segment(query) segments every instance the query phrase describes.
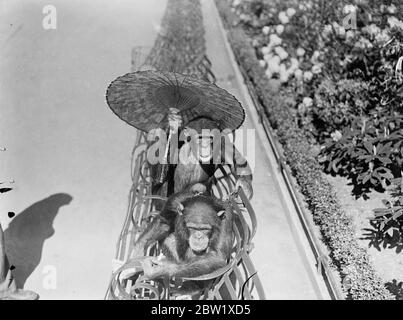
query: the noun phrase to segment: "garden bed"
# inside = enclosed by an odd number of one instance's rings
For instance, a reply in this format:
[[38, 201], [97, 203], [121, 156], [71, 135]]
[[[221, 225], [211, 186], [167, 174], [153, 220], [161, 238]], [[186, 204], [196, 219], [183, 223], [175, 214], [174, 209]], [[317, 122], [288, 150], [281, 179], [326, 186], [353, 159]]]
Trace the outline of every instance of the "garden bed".
[[[394, 247], [397, 256], [376, 252], [372, 247], [368, 250], [368, 240], [362, 240], [362, 229], [367, 227], [374, 208], [382, 206], [379, 198], [386, 198], [385, 194], [378, 194], [374, 198], [375, 190], [381, 190], [400, 176], [394, 169], [401, 159], [400, 154], [391, 152], [380, 159], [373, 160], [375, 167], [368, 166], [367, 162], [360, 163], [361, 171], [355, 170], [355, 184], [361, 177], [361, 198], [358, 202], [350, 193], [352, 188], [345, 184], [353, 178], [332, 177], [323, 173], [323, 163], [328, 164], [334, 162], [334, 153], [329, 152], [324, 162], [323, 150], [320, 156], [320, 145], [327, 145], [337, 151], [335, 144], [349, 136], [343, 129], [353, 127], [352, 123], [363, 119], [349, 111], [366, 101], [373, 101], [374, 96], [362, 96], [363, 88], [374, 81], [371, 77], [366, 81], [352, 77], [344, 79], [340, 70], [335, 69], [340, 75], [337, 83], [339, 92], [327, 93], [328, 86], [334, 86], [336, 79], [328, 80], [320, 69], [334, 67], [340, 60], [340, 52], [332, 53], [334, 60], [329, 67], [319, 57], [315, 48], [318, 44], [312, 41], [313, 37], [305, 27], [303, 35], [307, 34], [308, 39], [298, 38], [300, 52], [284, 39], [277, 36], [290, 26], [289, 21], [301, 8], [285, 7], [293, 1], [282, 2], [270, 1], [272, 6], [267, 7], [267, 1], [247, 1], [249, 7], [240, 7], [240, 1], [216, 1], [224, 22], [227, 26], [229, 39], [239, 62], [253, 83], [272, 126], [276, 129], [277, 135], [283, 147], [285, 157], [297, 181], [311, 211], [315, 222], [320, 227], [322, 238], [329, 248], [332, 260], [342, 279], [343, 288], [350, 299], [387, 299], [401, 296], [397, 288], [388, 284], [388, 291], [384, 283], [400, 276], [401, 260], [399, 254], [399, 245]], [[381, 140], [377, 137], [366, 138], [374, 132], [370, 131], [363, 138], [355, 131], [356, 137], [367, 148], [369, 140], [378, 149], [382, 143], [389, 147], [390, 139], [400, 148], [403, 135], [403, 127], [397, 120], [401, 114], [400, 80], [385, 78], [389, 83], [388, 91], [393, 87], [397, 92], [382, 92], [395, 98], [384, 112], [390, 114], [387, 139]], [[372, 129], [379, 125], [372, 117], [376, 108], [371, 105], [366, 115], [367, 125], [364, 131], [372, 124]], [[271, 21], [266, 17], [256, 20], [251, 19], [253, 9], [262, 17], [267, 9], [269, 17], [278, 16], [280, 21]], [[385, 54], [382, 58], [385, 64], [395, 65], [391, 62], [396, 57]], [[342, 98], [343, 90], [348, 91], [356, 99]], [[391, 11], [388, 17], [393, 15], [396, 8], [393, 4], [383, 9]], [[302, 57], [306, 52], [310, 53], [311, 58], [308, 64]], [[335, 168], [341, 163], [352, 172], [347, 161], [335, 163]], [[342, 120], [346, 123], [332, 121], [341, 114], [345, 116]], [[369, 202], [363, 201], [362, 196], [369, 196], [373, 199]], [[386, 89], [379, 85], [372, 93]], [[322, 129], [318, 124], [319, 120], [327, 124]], [[327, 111], [327, 103], [337, 109]], [[275, 60], [284, 61], [273, 66]], [[261, 23], [272, 23], [262, 28]], [[400, 50], [400, 39], [395, 47]], [[320, 2], [310, 1], [313, 6]], [[392, 227], [394, 233], [398, 228]], [[299, 79], [301, 71], [303, 79]], [[373, 130], [377, 135], [380, 131]], [[322, 164], [318, 162], [322, 157]], [[309, 72], [303, 69], [310, 68]], [[386, 132], [381, 131], [384, 137]], [[388, 156], [391, 160], [385, 160]]]

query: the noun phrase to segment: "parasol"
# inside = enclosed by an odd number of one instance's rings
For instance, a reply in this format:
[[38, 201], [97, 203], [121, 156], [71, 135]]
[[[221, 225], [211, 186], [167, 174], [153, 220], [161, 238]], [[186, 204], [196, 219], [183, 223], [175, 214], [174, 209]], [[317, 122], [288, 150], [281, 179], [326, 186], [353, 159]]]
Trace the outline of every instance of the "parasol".
[[129, 73], [115, 79], [109, 86], [106, 93], [106, 99], [109, 106], [118, 117], [130, 125], [140, 130], [147, 132], [155, 128], [168, 128], [168, 120], [169, 108], [177, 108], [183, 120], [183, 126], [195, 119], [206, 117], [215, 121], [221, 129], [235, 130], [241, 126], [245, 117], [244, 109], [236, 98], [225, 90], [209, 82], [191, 76], [176, 73], [148, 70]]

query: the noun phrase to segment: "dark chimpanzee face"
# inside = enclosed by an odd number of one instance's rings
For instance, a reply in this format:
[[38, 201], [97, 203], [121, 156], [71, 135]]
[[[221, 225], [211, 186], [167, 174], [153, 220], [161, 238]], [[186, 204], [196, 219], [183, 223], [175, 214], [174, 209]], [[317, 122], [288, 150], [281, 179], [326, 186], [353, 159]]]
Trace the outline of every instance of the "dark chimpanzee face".
[[196, 224], [191, 222], [187, 222], [186, 226], [189, 232], [189, 245], [192, 250], [196, 253], [203, 252], [208, 248], [209, 244], [210, 237], [212, 232], [212, 226], [208, 224]]
[[201, 201], [202, 197], [200, 197], [198, 201], [193, 201], [185, 206], [184, 217], [185, 215], [185, 225], [188, 231], [188, 242], [190, 247], [194, 253], [203, 253], [209, 247], [211, 238], [216, 230], [219, 222], [218, 221], [217, 212], [211, 204], [207, 202]]

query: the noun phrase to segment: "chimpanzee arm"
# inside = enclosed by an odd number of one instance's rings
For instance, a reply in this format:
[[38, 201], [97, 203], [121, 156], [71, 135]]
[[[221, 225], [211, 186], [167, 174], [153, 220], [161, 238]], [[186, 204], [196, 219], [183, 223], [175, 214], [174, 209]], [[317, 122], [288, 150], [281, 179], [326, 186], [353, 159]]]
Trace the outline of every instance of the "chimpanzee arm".
[[157, 216], [147, 227], [134, 244], [133, 253], [134, 256], [144, 256], [146, 248], [152, 243], [157, 241], [161, 241], [167, 237], [171, 232], [170, 226], [168, 222], [164, 218]]
[[161, 241], [165, 239], [168, 235], [172, 233], [178, 213], [180, 209], [180, 203], [185, 200], [194, 196], [194, 192], [187, 190], [184, 191], [171, 196], [167, 201], [160, 215], [155, 218], [152, 223], [148, 225], [145, 231], [141, 234], [139, 238], [136, 242], [134, 246], [134, 255], [137, 256], [144, 255], [147, 247], [151, 244], [156, 241]]

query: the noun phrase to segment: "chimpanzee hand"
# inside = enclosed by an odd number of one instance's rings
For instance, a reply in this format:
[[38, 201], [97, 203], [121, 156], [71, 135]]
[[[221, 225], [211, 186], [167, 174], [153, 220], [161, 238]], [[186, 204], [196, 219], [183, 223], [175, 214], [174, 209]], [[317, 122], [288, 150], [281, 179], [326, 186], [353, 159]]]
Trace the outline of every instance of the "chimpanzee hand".
[[160, 277], [166, 274], [167, 274], [167, 260], [163, 259], [159, 260], [155, 257], [151, 257], [145, 259], [141, 262], [144, 274], [145, 277], [149, 279], [154, 279], [158, 277]]
[[169, 110], [168, 119], [169, 127], [175, 134], [182, 125], [182, 117], [179, 113], [180, 110], [175, 108], [170, 108]]
[[204, 184], [200, 183], [197, 183], [193, 185], [190, 189], [190, 191], [196, 194], [201, 194], [206, 192], [207, 188]]
[[249, 200], [252, 198], [253, 194], [253, 189], [251, 183], [251, 179], [245, 176], [239, 176], [239, 177], [236, 182], [235, 188], [237, 191], [239, 187], [243, 187], [242, 188], [245, 194]]

